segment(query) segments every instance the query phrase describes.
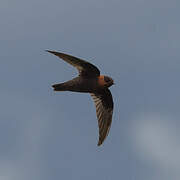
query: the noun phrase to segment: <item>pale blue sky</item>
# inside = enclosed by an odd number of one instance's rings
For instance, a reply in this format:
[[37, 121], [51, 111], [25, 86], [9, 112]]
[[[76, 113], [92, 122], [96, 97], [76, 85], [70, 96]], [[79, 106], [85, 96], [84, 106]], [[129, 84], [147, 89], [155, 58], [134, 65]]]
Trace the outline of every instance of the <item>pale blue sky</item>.
[[[93, 0], [33, 0], [29, 1], [19, 0], [0, 0], [0, 80], [1, 84], [0, 93], [0, 145], [0, 180], [55, 180], [59, 179], [68, 180], [95, 180], [99, 179], [108, 180], [116, 179], [131, 180], [180, 180], [180, 159], [179, 155], [180, 147], [179, 119], [180, 115], [179, 109], [180, 105], [180, 85], [179, 81], [180, 73], [180, 0], [174, 0], [113, 0], [109, 1], [101, 0], [97, 1]], [[45, 52], [45, 49], [55, 50], [71, 54], [85, 59], [98, 66], [102, 73], [111, 76], [117, 84], [110, 88], [114, 98], [115, 107], [112, 126], [109, 136], [101, 147], [97, 147], [98, 131], [94, 104], [89, 94], [66, 92], [54, 93], [51, 87], [52, 84], [68, 80], [77, 75], [77, 71], [72, 67], [59, 59]]]

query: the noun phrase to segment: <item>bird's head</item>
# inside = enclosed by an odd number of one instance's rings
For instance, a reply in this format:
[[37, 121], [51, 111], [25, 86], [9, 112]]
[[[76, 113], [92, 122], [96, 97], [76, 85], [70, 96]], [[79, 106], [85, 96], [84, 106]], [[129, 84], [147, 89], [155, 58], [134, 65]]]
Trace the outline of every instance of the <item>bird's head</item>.
[[105, 87], [109, 87], [113, 85], [114, 83], [113, 79], [107, 76], [105, 76], [101, 75], [101, 77], [100, 75], [98, 81], [101, 86]]

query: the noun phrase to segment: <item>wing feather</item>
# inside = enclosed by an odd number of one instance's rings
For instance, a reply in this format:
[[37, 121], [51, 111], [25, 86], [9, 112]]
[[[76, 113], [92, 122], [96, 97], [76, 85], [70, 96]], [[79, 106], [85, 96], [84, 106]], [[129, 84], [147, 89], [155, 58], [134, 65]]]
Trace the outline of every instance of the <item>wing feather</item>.
[[107, 87], [107, 89], [105, 89], [95, 93], [91, 93], [91, 95], [94, 101], [96, 108], [96, 112], [98, 120], [99, 132], [99, 139], [98, 146], [101, 145], [107, 136], [109, 132], [111, 126], [113, 110], [113, 99], [110, 91]]
[[98, 68], [94, 65], [86, 61], [70, 55], [54, 51], [52, 51], [46, 50], [46, 51], [55, 55], [62, 59], [66, 62], [70, 64], [75, 67], [79, 71], [79, 75], [81, 76], [90, 77], [96, 77], [100, 75], [100, 72]]

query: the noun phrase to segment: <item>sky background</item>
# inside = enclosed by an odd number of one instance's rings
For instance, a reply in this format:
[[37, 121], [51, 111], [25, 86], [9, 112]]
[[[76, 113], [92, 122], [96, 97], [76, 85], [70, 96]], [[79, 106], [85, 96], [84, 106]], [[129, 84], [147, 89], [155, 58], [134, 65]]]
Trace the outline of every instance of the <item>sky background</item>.
[[[33, 0], [29, 1], [23, 0], [0, 0], [0, 80], [1, 84], [0, 95], [0, 180], [56, 180], [60, 179], [67, 180], [110, 180], [114, 179], [131, 180], [180, 180], [180, 175], [180, 120], [180, 85], [179, 81], [180, 73], [180, 0], [113, 0], [109, 1], [101, 0]], [[53, 92], [51, 85], [55, 83], [66, 81], [77, 75], [77, 70], [56, 57], [43, 51], [47, 49], [64, 52], [87, 60], [99, 67], [101, 73], [112, 77], [116, 84], [110, 88], [114, 98], [115, 106], [110, 134], [102, 146], [98, 147], [98, 130], [94, 104], [89, 95], [69, 92]]]

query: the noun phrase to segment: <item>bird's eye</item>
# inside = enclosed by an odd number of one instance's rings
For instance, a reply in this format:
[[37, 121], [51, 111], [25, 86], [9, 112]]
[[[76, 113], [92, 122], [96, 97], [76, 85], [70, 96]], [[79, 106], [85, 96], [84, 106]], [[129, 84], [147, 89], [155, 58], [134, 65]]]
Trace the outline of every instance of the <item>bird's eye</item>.
[[104, 79], [104, 81], [108, 83], [109, 82], [111, 81], [110, 78], [109, 78], [105, 76]]

